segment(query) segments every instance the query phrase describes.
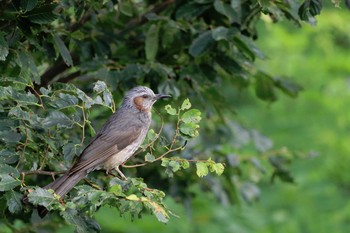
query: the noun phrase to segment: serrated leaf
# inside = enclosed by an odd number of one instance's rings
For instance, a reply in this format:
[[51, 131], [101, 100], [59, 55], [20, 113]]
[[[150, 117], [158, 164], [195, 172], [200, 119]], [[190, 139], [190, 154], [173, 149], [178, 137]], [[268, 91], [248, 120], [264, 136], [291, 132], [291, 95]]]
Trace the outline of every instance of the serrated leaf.
[[0, 191], [7, 191], [12, 189], [16, 187], [22, 183], [18, 180], [17, 180], [12, 176], [8, 174], [0, 174]]
[[5, 194], [6, 196], [7, 203], [7, 207], [10, 213], [12, 213], [12, 214], [20, 212], [22, 209], [22, 204], [21, 200], [22, 198], [22, 194], [19, 193], [14, 191], [10, 191]]
[[183, 102], [181, 106], [181, 110], [185, 110], [191, 108], [191, 104], [188, 98], [186, 98]]
[[207, 50], [208, 50], [211, 45], [214, 41], [211, 31], [206, 31], [193, 40], [189, 49], [189, 53], [194, 57], [196, 57], [202, 54]]
[[182, 114], [181, 119], [183, 122], [188, 123], [196, 123], [200, 122], [201, 118], [201, 112], [199, 110], [195, 109], [192, 109]]
[[65, 161], [70, 161], [68, 162], [72, 161], [76, 154], [77, 154], [76, 145], [75, 143], [68, 143], [63, 146], [63, 157]]
[[105, 82], [101, 81], [97, 81], [94, 85], [93, 90], [98, 93], [105, 91], [107, 88], [107, 86]]
[[198, 126], [197, 124], [192, 122], [187, 122], [189, 123], [184, 123], [180, 125], [180, 131], [181, 133], [191, 137], [196, 137], [200, 134], [199, 133], [197, 129], [199, 128], [199, 124]]
[[149, 61], [154, 61], [156, 57], [158, 51], [159, 43], [159, 26], [156, 24], [152, 24], [148, 31], [146, 35], [145, 43], [145, 47], [146, 59]]
[[155, 158], [152, 154], [148, 153], [145, 155], [145, 161], [148, 162], [154, 162]]
[[169, 219], [169, 217], [167, 213], [163, 207], [156, 202], [154, 201], [148, 201], [147, 204], [149, 204], [152, 211], [160, 222], [167, 223]]
[[53, 193], [48, 190], [38, 187], [37, 187], [28, 194], [28, 199], [32, 204], [36, 205], [40, 205], [46, 207], [50, 206], [52, 203], [57, 202], [58, 202], [56, 198], [54, 197]]
[[168, 166], [170, 166], [173, 172], [175, 172], [179, 170], [180, 168], [180, 164], [179, 162], [174, 160], [170, 160], [168, 164]]
[[21, 0], [20, 4], [22, 9], [25, 11], [30, 11], [34, 9], [37, 4], [37, 0]]
[[224, 169], [224, 165], [221, 163], [211, 163], [209, 166], [209, 168], [211, 172], [215, 172], [217, 175], [221, 175], [223, 173]]
[[103, 93], [103, 100], [105, 105], [108, 106], [112, 106], [113, 101], [113, 97], [109, 91], [107, 90], [106, 89]]
[[196, 165], [196, 173], [198, 177], [203, 177], [207, 175], [209, 171], [208, 168], [207, 163], [205, 162], [197, 162]]
[[10, 166], [6, 164], [0, 164], [0, 175], [11, 175], [11, 177], [18, 178], [20, 175], [19, 171], [14, 167]]
[[59, 98], [55, 100], [56, 99], [52, 98], [52, 103], [49, 103], [53, 106], [58, 109], [62, 109], [73, 106], [77, 105], [78, 103], [79, 102], [77, 97], [72, 95], [63, 93], [59, 93]]
[[8, 56], [9, 52], [9, 47], [7, 42], [1, 34], [0, 35], [0, 61], [5, 61], [7, 56]]
[[152, 141], [156, 139], [158, 136], [157, 132], [156, 134], [155, 131], [152, 129], [150, 129], [147, 134], [147, 139], [148, 141]]
[[75, 209], [68, 208], [66, 211], [61, 212], [62, 217], [70, 224], [74, 226], [75, 226], [75, 232], [80, 233], [96, 233], [101, 231], [100, 226], [92, 219], [85, 215], [82, 215]]
[[117, 184], [112, 186], [111, 185], [109, 192], [112, 193], [117, 196], [122, 196], [123, 194], [121, 185]]
[[171, 108], [173, 107], [170, 105], [166, 105], [165, 108], [166, 112], [171, 115], [177, 115], [177, 112], [175, 108]]
[[186, 169], [190, 167], [190, 164], [188, 160], [184, 159], [183, 158], [180, 162], [181, 167], [184, 169]]
[[67, 128], [71, 128], [74, 122], [63, 113], [59, 111], [52, 111], [42, 122], [42, 126], [48, 128], [54, 126]]
[[58, 35], [54, 34], [53, 37], [55, 43], [58, 49], [60, 54], [61, 54], [63, 61], [69, 66], [73, 66], [73, 61], [70, 53], [68, 49], [63, 41]]

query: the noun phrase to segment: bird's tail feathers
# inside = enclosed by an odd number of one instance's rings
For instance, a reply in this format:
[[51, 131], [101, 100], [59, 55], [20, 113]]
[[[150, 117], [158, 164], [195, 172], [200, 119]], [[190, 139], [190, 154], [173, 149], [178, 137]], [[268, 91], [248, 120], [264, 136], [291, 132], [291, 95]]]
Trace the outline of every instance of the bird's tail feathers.
[[[86, 172], [79, 172], [72, 174], [68, 174], [68, 172], [62, 176], [57, 179], [51, 183], [45, 186], [44, 189], [53, 189], [57, 195], [58, 195], [62, 198], [82, 179], [86, 176]], [[46, 208], [42, 206], [38, 206], [38, 213], [41, 218], [44, 218], [48, 212]]]

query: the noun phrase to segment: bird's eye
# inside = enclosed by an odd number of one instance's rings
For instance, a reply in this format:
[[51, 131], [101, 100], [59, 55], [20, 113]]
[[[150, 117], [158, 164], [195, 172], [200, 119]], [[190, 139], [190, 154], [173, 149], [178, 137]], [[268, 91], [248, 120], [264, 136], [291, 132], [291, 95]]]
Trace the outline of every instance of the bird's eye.
[[146, 98], [148, 98], [148, 96], [149, 95], [145, 94], [141, 97]]

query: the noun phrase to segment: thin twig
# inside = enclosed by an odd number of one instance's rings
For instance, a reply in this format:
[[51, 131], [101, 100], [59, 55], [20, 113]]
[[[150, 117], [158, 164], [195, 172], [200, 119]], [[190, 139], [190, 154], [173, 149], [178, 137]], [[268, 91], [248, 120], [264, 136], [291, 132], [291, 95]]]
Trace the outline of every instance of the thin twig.
[[41, 96], [33, 86], [29, 85], [30, 89], [32, 90], [39, 100], [41, 106], [45, 111], [45, 107], [43, 102]]
[[183, 146], [181, 146], [174, 149], [171, 149], [165, 152], [165, 153], [158, 157], [154, 160], [151, 162], [145, 162], [140, 164], [128, 165], [123, 164], [122, 166], [126, 168], [132, 168], [144, 166], [150, 163], [152, 163], [158, 161], [162, 159], [170, 153], [183, 149]]

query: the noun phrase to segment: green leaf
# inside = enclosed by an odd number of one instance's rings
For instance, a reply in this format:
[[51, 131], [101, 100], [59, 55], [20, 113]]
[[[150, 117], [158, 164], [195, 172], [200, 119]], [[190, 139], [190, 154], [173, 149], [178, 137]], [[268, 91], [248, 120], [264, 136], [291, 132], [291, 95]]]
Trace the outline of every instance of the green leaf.
[[303, 87], [302, 87], [296, 83], [293, 82], [285, 79], [279, 78], [275, 78], [275, 86], [277, 87], [289, 96], [294, 98], [298, 96], [299, 92], [303, 90]]
[[21, 184], [21, 182], [13, 177], [12, 175], [8, 174], [0, 174], [0, 191], [7, 191], [12, 189], [16, 187]]
[[0, 131], [0, 140], [6, 142], [19, 142], [22, 136], [20, 135], [22, 134], [12, 131]]
[[52, 99], [53, 100], [51, 104], [50, 102], [51, 105], [59, 109], [61, 109], [77, 105], [79, 101], [78, 102], [78, 98], [72, 95], [63, 93], [59, 93], [59, 99], [56, 100]]
[[199, 133], [197, 129], [199, 128], [199, 124], [198, 126], [197, 124], [192, 122], [187, 122], [189, 123], [184, 123], [180, 125], [180, 131], [181, 133], [190, 137], [196, 137], [200, 134]]
[[228, 29], [226, 27], [220, 26], [212, 30], [212, 35], [213, 39], [217, 41], [225, 39], [227, 39], [228, 31]]
[[10, 175], [11, 177], [18, 178], [20, 175], [19, 171], [15, 168], [6, 164], [0, 164], [0, 175]]
[[148, 61], [154, 61], [156, 57], [158, 51], [159, 43], [159, 26], [156, 24], [152, 24], [148, 31], [146, 35], [145, 44], [145, 49], [146, 57]]
[[1, 163], [4, 164], [10, 164], [14, 163], [18, 161], [19, 155], [17, 154], [13, 151], [8, 150], [4, 149], [2, 150], [0, 150], [0, 165]]
[[206, 4], [200, 4], [193, 2], [188, 2], [180, 6], [176, 12], [176, 19], [183, 19], [187, 20], [196, 18], [204, 12], [211, 7], [210, 4], [204, 5]]
[[75, 209], [68, 208], [65, 212], [61, 212], [62, 217], [70, 224], [75, 227], [75, 232], [80, 233], [96, 233], [101, 231], [100, 226], [92, 219], [86, 216], [81, 214]]
[[214, 41], [211, 31], [206, 31], [204, 32], [194, 40], [192, 42], [189, 49], [189, 53], [194, 57], [196, 57], [202, 54], [207, 50], [208, 50], [211, 45]]
[[214, 5], [215, 10], [221, 14], [226, 16], [229, 20], [231, 22], [235, 21], [239, 21], [238, 15], [232, 7], [228, 4], [227, 4], [220, 0], [215, 0]]
[[47, 4], [49, 5], [44, 5], [27, 12], [23, 16], [28, 18], [32, 23], [41, 24], [48, 24], [55, 20], [58, 16], [53, 12], [57, 6], [57, 4]]
[[196, 123], [200, 122], [201, 118], [201, 112], [199, 110], [195, 109], [192, 109], [182, 114], [181, 119], [183, 122], [188, 123]]
[[71, 162], [76, 155], [77, 155], [77, 151], [76, 144], [74, 143], [68, 143], [63, 146], [63, 157], [65, 161], [67, 161]]
[[22, 198], [22, 194], [19, 193], [14, 191], [9, 191], [11, 192], [6, 192], [7, 207], [10, 213], [14, 214], [15, 213], [19, 213], [22, 209], [22, 204], [21, 200]]
[[105, 91], [107, 88], [107, 86], [105, 82], [101, 81], [97, 81], [94, 85], [93, 89], [95, 93], [96, 92], [99, 93]]
[[211, 172], [215, 172], [217, 175], [221, 175], [223, 173], [224, 169], [224, 165], [221, 163], [211, 163], [210, 165], [209, 163], [209, 168]]
[[147, 134], [147, 140], [150, 142], [154, 140], [158, 137], [158, 134], [156, 133], [155, 132], [153, 129], [150, 129]]
[[123, 194], [121, 185], [117, 184], [112, 186], [111, 186], [109, 190], [110, 193], [112, 193], [117, 196], [122, 196]]
[[274, 90], [274, 82], [272, 78], [266, 74], [262, 72], [258, 72], [256, 75], [255, 92], [257, 96], [258, 97], [263, 100], [268, 101], [273, 101], [277, 100], [277, 97]]
[[127, 1], [123, 1], [118, 4], [118, 5], [120, 8], [120, 12], [125, 15], [129, 17], [132, 17], [133, 15], [133, 11], [134, 7], [132, 3], [132, 2]]
[[149, 201], [147, 202], [146, 202], [150, 207], [154, 215], [157, 217], [158, 221], [165, 223], [167, 223], [169, 220], [169, 216], [165, 210], [161, 205], [154, 201]]
[[148, 162], [154, 162], [155, 158], [152, 154], [148, 153], [145, 155], [145, 161]]
[[181, 159], [180, 162], [181, 167], [184, 169], [186, 169], [190, 167], [190, 165], [189, 161], [185, 159]]
[[48, 128], [54, 126], [67, 128], [71, 128], [74, 122], [70, 119], [63, 113], [59, 111], [52, 111], [42, 122], [42, 126]]
[[180, 165], [179, 161], [174, 160], [166, 158], [163, 158], [162, 161], [161, 166], [166, 167], [165, 173], [170, 177], [173, 177], [173, 173], [179, 170], [180, 169]]
[[7, 42], [2, 35], [1, 33], [0, 35], [0, 61], [5, 61], [7, 56], [8, 56], [9, 52], [9, 46]]
[[207, 175], [209, 171], [208, 168], [207, 163], [205, 162], [197, 162], [196, 165], [196, 169], [197, 169], [196, 173], [198, 177], [203, 177]]
[[177, 115], [177, 113], [176, 109], [171, 107], [171, 105], [166, 105], [165, 108], [166, 112], [171, 115]]
[[30, 192], [29, 191], [28, 198], [29, 202], [30, 202], [35, 205], [40, 205], [45, 207], [49, 207], [50, 206], [54, 203], [56, 202], [57, 203], [58, 201], [53, 194], [52, 189], [51, 191], [38, 187], [36, 188]]
[[186, 98], [183, 102], [181, 106], [181, 110], [185, 110], [191, 108], [191, 104], [188, 98]]
[[20, 4], [22, 9], [25, 11], [30, 11], [34, 9], [37, 4], [37, 0], [21, 0]]
[[59, 52], [61, 55], [65, 63], [69, 66], [73, 66], [73, 61], [70, 53], [64, 42], [62, 40], [57, 34], [54, 34], [53, 37], [54, 40], [56, 45], [58, 48]]

